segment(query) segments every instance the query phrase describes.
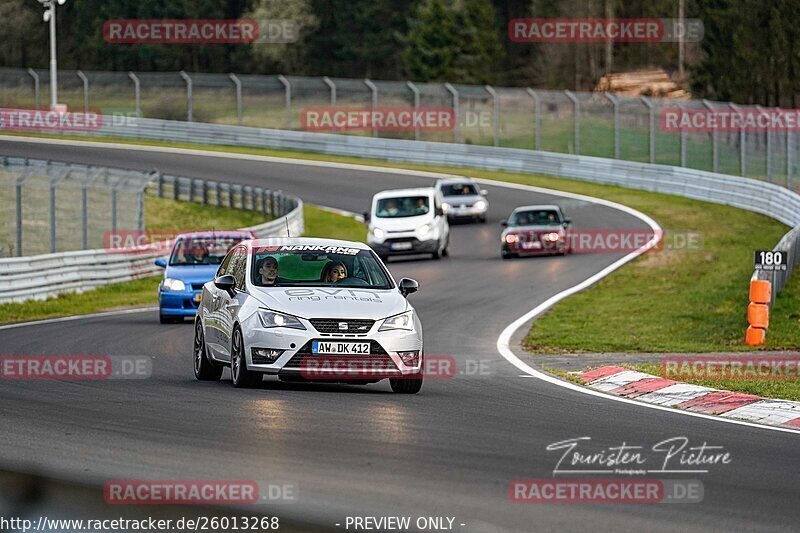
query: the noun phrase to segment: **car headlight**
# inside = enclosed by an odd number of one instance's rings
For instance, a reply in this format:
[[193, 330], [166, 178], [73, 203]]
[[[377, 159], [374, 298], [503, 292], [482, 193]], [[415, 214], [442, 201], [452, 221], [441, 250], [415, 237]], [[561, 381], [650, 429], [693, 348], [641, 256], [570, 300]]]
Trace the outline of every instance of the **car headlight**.
[[402, 330], [414, 331], [413, 311], [409, 311], [393, 316], [386, 319], [379, 329], [379, 331]]
[[182, 280], [170, 278], [165, 278], [162, 286], [163, 290], [168, 291], [185, 291], [186, 289], [185, 283]]
[[416, 231], [418, 235], [419, 236], [423, 237], [429, 233], [431, 231], [432, 227], [431, 225], [426, 223], [418, 227]]
[[386, 235], [384, 230], [381, 229], [376, 227], [372, 229], [373, 236], [379, 239], [383, 239]]
[[511, 244], [515, 243], [519, 241], [519, 237], [515, 234], [507, 234], [504, 238], [500, 239], [509, 244]]
[[281, 327], [304, 330], [306, 329], [300, 321], [300, 320], [293, 316], [264, 309], [258, 310], [258, 315], [264, 328], [268, 328]]
[[487, 202], [483, 200], [479, 200], [474, 203], [474, 208], [479, 209], [477, 210], [482, 210], [486, 209], [487, 205]]
[[549, 242], [553, 242], [558, 241], [560, 237], [559, 233], [555, 232], [550, 232], [552, 233], [549, 233], [544, 236], [544, 240], [548, 241]]

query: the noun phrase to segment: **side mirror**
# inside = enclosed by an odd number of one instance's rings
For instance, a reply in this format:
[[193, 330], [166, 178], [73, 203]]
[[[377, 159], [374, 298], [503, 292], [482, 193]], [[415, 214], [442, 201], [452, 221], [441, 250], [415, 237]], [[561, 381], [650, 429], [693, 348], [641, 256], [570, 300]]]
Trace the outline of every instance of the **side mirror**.
[[232, 297], [236, 294], [234, 288], [236, 283], [235, 278], [231, 275], [225, 275], [215, 279], [214, 283], [217, 288], [226, 292]]
[[564, 220], [563, 224], [565, 227], [571, 224], [572, 223], [572, 219], [568, 218], [564, 218]]
[[484, 189], [481, 189], [480, 191], [480, 195], [482, 196], [486, 196], [488, 195], [488, 191]]
[[160, 257], [154, 260], [155, 265], [161, 268], [166, 268], [167, 264], [165, 259], [161, 257]]
[[501, 227], [508, 227], [509, 225], [508, 221], [506, 220], [501, 220], [500, 223]]
[[444, 209], [440, 206], [435, 208], [435, 212], [436, 216], [443, 216], [444, 214]]
[[402, 278], [399, 283], [399, 292], [405, 297], [412, 293], [417, 292], [419, 288], [418, 282], [412, 279], [408, 278]]
[[365, 223], [369, 223], [371, 217], [370, 212], [366, 211], [362, 214]]

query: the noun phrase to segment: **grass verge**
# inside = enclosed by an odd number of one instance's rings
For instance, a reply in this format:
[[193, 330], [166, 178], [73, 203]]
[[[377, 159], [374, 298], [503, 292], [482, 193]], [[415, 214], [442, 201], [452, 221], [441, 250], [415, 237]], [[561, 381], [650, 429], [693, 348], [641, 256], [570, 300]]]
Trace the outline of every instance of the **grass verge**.
[[[748, 350], [742, 343], [746, 325], [747, 287], [752, 268], [753, 249], [770, 249], [788, 228], [769, 217], [729, 207], [661, 194], [565, 179], [506, 172], [412, 164], [308, 153], [253, 148], [103, 139], [105, 141], [308, 159], [453, 173], [551, 188], [604, 198], [635, 208], [651, 216], [667, 230], [702, 233], [703, 249], [695, 252], [668, 250], [646, 254], [591, 288], [567, 299], [536, 321], [524, 342], [530, 350], [540, 352], [646, 352], [650, 351], [693, 352]], [[765, 349], [796, 349], [800, 344], [800, 276], [795, 276], [777, 300], [772, 315]], [[536, 260], [528, 262], [535, 269]]]
[[[109, 285], [79, 294], [68, 294], [42, 301], [0, 304], [0, 324], [34, 320], [80, 314], [86, 314], [112, 310], [157, 305], [157, 287], [162, 276], [153, 276], [134, 281]], [[147, 230], [172, 231], [179, 227], [181, 232], [213, 228], [226, 229], [249, 226], [264, 222], [263, 216], [255, 212], [206, 206], [185, 202], [178, 202], [146, 196], [145, 206]], [[305, 203], [304, 208], [306, 236], [340, 238], [364, 242], [366, 231], [363, 225], [352, 218], [335, 214]]]

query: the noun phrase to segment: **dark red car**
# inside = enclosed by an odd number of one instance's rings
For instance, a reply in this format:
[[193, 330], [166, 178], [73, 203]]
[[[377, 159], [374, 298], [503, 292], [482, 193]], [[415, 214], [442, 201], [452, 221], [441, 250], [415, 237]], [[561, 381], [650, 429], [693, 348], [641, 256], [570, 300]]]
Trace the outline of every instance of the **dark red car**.
[[564, 216], [559, 206], [555, 205], [533, 205], [516, 208], [507, 220], [500, 222], [504, 227], [501, 237], [501, 255], [503, 259], [529, 255], [549, 255], [570, 253], [570, 242], [571, 220]]

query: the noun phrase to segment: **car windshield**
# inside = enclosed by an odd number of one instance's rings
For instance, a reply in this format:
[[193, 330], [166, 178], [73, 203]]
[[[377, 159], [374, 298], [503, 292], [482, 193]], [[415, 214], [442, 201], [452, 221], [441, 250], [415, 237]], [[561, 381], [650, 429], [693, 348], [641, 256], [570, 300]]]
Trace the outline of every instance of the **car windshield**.
[[509, 224], [512, 226], [558, 225], [562, 222], [559, 214], [556, 210], [546, 209], [548, 210], [541, 209], [543, 210], [529, 210], [516, 212], [510, 217]]
[[370, 250], [333, 246], [303, 245], [285, 245], [274, 247], [255, 248], [253, 255], [251, 280], [254, 285], [265, 287], [353, 287], [377, 289], [392, 289], [393, 283], [387, 272], [380, 264]]
[[445, 196], [466, 196], [477, 195], [478, 193], [477, 187], [475, 185], [466, 183], [459, 183], [457, 184], [447, 184], [442, 186], [442, 194]]
[[210, 265], [217, 265], [221, 263], [225, 256], [232, 247], [243, 240], [243, 237], [235, 236], [200, 236], [180, 238], [175, 244], [170, 259], [169, 266]]
[[407, 197], [397, 197], [378, 199], [375, 216], [382, 218], [396, 218], [416, 216], [427, 214], [430, 208], [430, 202], [428, 196], [411, 196]]

